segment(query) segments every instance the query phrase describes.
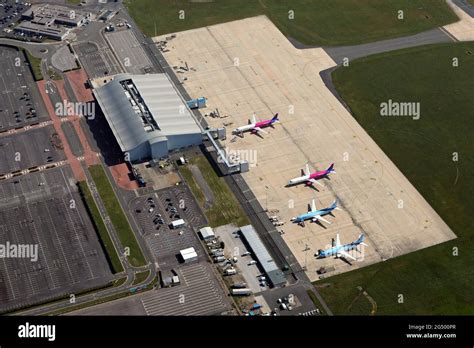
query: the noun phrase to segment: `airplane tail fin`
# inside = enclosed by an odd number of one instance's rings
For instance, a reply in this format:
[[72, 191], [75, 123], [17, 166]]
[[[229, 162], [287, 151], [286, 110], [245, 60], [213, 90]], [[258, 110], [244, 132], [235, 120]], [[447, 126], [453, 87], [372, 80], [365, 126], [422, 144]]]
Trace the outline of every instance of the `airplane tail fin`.
[[311, 204], [310, 209], [312, 210], [309, 210], [313, 212], [317, 210], [316, 207], [315, 201], [313, 198]]
[[361, 244], [365, 246], [366, 246], [368, 245], [363, 242], [365, 238], [365, 237], [364, 233], [361, 233], [358, 238], [356, 242], [354, 243], [358, 245]]
[[278, 113], [277, 113], [273, 116], [272, 121], [275, 122], [279, 122]]
[[332, 163], [328, 168], [326, 171], [330, 173], [335, 172], [334, 169], [334, 163]]
[[338, 202], [337, 198], [332, 204], [330, 207], [331, 209], [335, 209], [339, 207], [337, 207]]
[[257, 122], [256, 118], [256, 114], [254, 113], [253, 112], [252, 117], [253, 118], [249, 119], [249, 122], [247, 123], [251, 124], [255, 124]]
[[309, 164], [306, 164], [305, 169], [304, 175], [310, 175], [310, 171]]

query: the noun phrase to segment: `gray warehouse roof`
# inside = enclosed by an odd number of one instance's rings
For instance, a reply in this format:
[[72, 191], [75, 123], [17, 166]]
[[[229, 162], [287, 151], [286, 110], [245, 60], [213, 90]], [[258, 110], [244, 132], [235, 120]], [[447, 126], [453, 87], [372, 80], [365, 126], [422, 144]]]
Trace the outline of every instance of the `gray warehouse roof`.
[[269, 278], [270, 282], [275, 286], [282, 285], [286, 283], [285, 277], [282, 271], [278, 267], [270, 255], [267, 249], [254, 229], [252, 225], [247, 225], [240, 228], [242, 234], [252, 250], [255, 256]]
[[172, 83], [167, 74], [152, 74], [142, 75], [118, 74], [110, 82], [94, 90], [94, 94], [122, 150], [128, 151], [145, 142], [153, 143], [166, 140], [166, 136], [193, 134], [200, 134], [201, 130], [194, 119], [187, 105]]

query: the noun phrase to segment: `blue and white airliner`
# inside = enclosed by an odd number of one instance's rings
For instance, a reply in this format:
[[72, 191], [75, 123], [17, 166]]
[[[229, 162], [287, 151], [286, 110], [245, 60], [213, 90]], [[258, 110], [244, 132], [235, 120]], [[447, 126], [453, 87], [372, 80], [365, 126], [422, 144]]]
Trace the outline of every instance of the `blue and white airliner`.
[[315, 201], [313, 198], [311, 205], [311, 207], [308, 212], [300, 215], [291, 219], [291, 221], [292, 221], [301, 225], [304, 225], [304, 221], [309, 220], [314, 221], [312, 222], [320, 221], [318, 220], [323, 221], [328, 224], [332, 223], [325, 219], [322, 216], [329, 214], [331, 214], [333, 210], [338, 209], [336, 210], [340, 210], [337, 206], [338, 200], [336, 199], [332, 204], [332, 205], [326, 208], [318, 210], [316, 208]]
[[347, 252], [353, 250], [359, 251], [357, 246], [361, 245], [368, 246], [363, 242], [365, 237], [363, 233], [359, 235], [357, 240], [353, 242], [347, 244], [341, 245], [339, 237], [337, 233], [335, 242], [331, 248], [324, 250], [320, 250], [315, 254], [316, 258], [324, 258], [333, 256], [337, 258], [349, 258], [354, 260], [358, 260]]

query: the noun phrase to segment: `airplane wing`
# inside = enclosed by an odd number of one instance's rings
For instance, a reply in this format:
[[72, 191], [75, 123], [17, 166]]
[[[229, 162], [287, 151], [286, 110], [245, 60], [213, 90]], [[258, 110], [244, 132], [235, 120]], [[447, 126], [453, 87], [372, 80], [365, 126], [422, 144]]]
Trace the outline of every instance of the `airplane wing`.
[[337, 244], [335, 244], [338, 248], [341, 244], [340, 243], [339, 232], [336, 236], [336, 242], [335, 243]]
[[305, 175], [309, 175], [310, 173], [310, 171], [309, 164], [306, 164], [306, 168]]
[[338, 250], [337, 254], [339, 257], [342, 256], [345, 258], [349, 258], [355, 261], [357, 260], [357, 259], [345, 251], [343, 250], [339, 251]]
[[325, 186], [318, 181], [314, 179], [310, 179], [307, 181], [313, 184], [317, 184], [323, 187]]
[[330, 224], [332, 223], [320, 216], [317, 216], [313, 218], [313, 221], [316, 222], [318, 220], [324, 221], [325, 223]]
[[255, 131], [260, 133], [260, 132], [265, 134], [269, 134], [268, 133], [259, 127], [255, 127], [254, 130]]

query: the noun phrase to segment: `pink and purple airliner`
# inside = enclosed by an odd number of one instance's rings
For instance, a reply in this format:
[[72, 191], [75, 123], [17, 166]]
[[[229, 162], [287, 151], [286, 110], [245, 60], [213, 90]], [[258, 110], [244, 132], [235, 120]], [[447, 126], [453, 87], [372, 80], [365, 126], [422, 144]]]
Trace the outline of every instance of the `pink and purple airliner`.
[[334, 163], [332, 163], [326, 170], [311, 172], [308, 163], [306, 166], [306, 170], [302, 169], [301, 172], [302, 176], [292, 179], [288, 182], [287, 186], [291, 186], [296, 185], [303, 183], [307, 186], [311, 186], [315, 183], [321, 186], [324, 186], [316, 180], [323, 178], [327, 178], [330, 173], [335, 173], [334, 168]]
[[253, 114], [252, 119], [253, 120], [249, 120], [249, 124], [244, 126], [239, 127], [233, 130], [232, 134], [240, 135], [242, 136], [244, 132], [250, 131], [254, 134], [258, 134], [263, 133], [267, 134], [267, 132], [262, 129], [269, 126], [272, 127], [275, 123], [279, 123], [278, 113], [276, 113], [273, 117], [272, 119], [257, 122], [256, 119], [255, 114]]

